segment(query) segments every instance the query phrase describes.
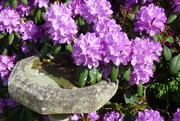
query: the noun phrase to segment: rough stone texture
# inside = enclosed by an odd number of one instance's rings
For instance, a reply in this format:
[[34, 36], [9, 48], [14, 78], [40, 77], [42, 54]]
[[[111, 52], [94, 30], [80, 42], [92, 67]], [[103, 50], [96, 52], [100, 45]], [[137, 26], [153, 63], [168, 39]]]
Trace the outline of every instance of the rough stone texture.
[[41, 114], [54, 114], [77, 113], [87, 113], [95, 111], [102, 107], [109, 99], [111, 99], [116, 92], [118, 87], [118, 81], [116, 82], [109, 82], [104, 80], [99, 83], [92, 86], [89, 86], [82, 88], [64, 89], [47, 76], [41, 73], [38, 73], [36, 69], [32, 69], [33, 62], [38, 60], [38, 57], [33, 56], [22, 60], [17, 63], [12, 72], [9, 78], [8, 86], [8, 90], [10, 95], [14, 100], [31, 109]]

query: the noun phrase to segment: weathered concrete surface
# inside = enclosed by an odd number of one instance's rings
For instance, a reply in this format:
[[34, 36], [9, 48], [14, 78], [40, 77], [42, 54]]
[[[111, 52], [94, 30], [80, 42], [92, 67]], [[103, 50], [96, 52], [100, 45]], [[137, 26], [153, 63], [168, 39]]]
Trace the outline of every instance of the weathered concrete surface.
[[38, 61], [38, 57], [33, 56], [22, 60], [17, 63], [12, 72], [9, 78], [8, 86], [8, 90], [10, 95], [14, 100], [31, 109], [41, 114], [54, 114], [77, 113], [87, 113], [95, 111], [102, 107], [109, 99], [111, 99], [116, 92], [118, 87], [118, 80], [116, 83], [104, 81], [102, 81], [99, 83], [92, 86], [89, 86], [82, 88], [63, 89], [59, 84], [52, 79], [45, 75], [46, 74], [41, 73], [34, 69], [32, 69], [33, 63], [36, 61]]

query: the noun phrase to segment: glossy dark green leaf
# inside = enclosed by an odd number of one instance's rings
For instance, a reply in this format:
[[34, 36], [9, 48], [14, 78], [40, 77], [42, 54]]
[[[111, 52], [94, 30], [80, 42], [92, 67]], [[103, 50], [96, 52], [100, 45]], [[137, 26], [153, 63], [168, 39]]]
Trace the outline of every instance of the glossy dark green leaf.
[[167, 47], [164, 45], [164, 47], [163, 54], [166, 60], [169, 61], [171, 60], [172, 56], [171, 50]]
[[15, 9], [17, 8], [18, 1], [17, 0], [13, 0], [12, 3], [12, 8]]
[[57, 55], [59, 54], [57, 53], [59, 53], [61, 49], [61, 45], [59, 44], [57, 44], [54, 48], [54, 54]]
[[159, 41], [158, 40], [158, 38], [157, 34], [154, 34], [153, 37], [152, 37], [155, 42]]
[[124, 99], [126, 104], [134, 104], [133, 96], [132, 95], [130, 91], [131, 90], [125, 90]]
[[130, 14], [129, 17], [131, 21], [134, 21], [135, 17], [135, 14]]
[[40, 52], [40, 55], [42, 59], [47, 53], [48, 51], [48, 44], [45, 44], [42, 48]]
[[127, 81], [129, 81], [130, 80], [131, 68], [127, 66], [125, 69], [123, 74], [122, 75], [123, 78]]
[[67, 44], [65, 48], [66, 48], [66, 51], [71, 53], [72, 51], [72, 45], [71, 44]]
[[169, 64], [169, 68], [170, 74], [175, 74], [179, 72], [180, 70], [180, 55], [176, 55], [178, 56], [174, 56], [171, 60]]
[[2, 34], [0, 34], [0, 39], [4, 38], [4, 35]]
[[8, 54], [8, 50], [9, 49], [5, 48], [4, 47], [2, 55], [7, 55]]
[[168, 36], [166, 39], [167, 42], [174, 43], [174, 38], [172, 36]]
[[119, 73], [119, 66], [113, 65], [111, 69], [110, 78], [111, 81], [116, 81], [117, 78]]
[[8, 43], [10, 46], [13, 42], [14, 38], [14, 34], [12, 32], [8, 37]]
[[101, 81], [102, 79], [102, 75], [103, 77], [102, 71], [99, 69], [97, 69], [97, 80], [96, 78], [97, 83]]
[[80, 16], [77, 21], [78, 21], [78, 25], [80, 26], [85, 25], [85, 22]]
[[14, 32], [14, 35], [19, 39], [22, 37], [18, 34], [20, 33]]
[[27, 6], [28, 4], [28, 0], [21, 0], [22, 3]]
[[41, 12], [41, 18], [45, 21], [46, 21], [45, 14], [45, 12]]
[[169, 24], [173, 22], [177, 17], [179, 14], [180, 13], [171, 13], [167, 20], [167, 24]]
[[10, 5], [10, 0], [6, 0], [4, 4], [4, 7], [6, 7]]
[[78, 67], [78, 72], [79, 70], [77, 77], [78, 81], [77, 79], [79, 87], [81, 88], [85, 86], [87, 79], [88, 75], [88, 71], [87, 67], [83, 66], [79, 66], [81, 67]]
[[141, 80], [137, 88], [137, 92], [138, 96], [143, 96], [143, 85]]
[[41, 9], [39, 9], [36, 13], [36, 17], [37, 21], [40, 21], [41, 19]]
[[96, 83], [97, 77], [97, 69], [98, 68], [94, 67], [93, 68], [89, 70], [88, 79], [90, 85], [94, 85]]

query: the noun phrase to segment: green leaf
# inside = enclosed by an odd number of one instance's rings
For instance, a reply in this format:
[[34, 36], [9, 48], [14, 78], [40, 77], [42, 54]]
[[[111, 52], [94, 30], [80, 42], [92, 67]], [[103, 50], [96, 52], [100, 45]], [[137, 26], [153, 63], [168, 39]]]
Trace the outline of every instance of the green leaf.
[[28, 4], [28, 0], [21, 0], [22, 3], [27, 6]]
[[54, 54], [57, 55], [59, 54], [57, 53], [59, 53], [61, 49], [61, 45], [60, 44], [56, 44], [54, 47]]
[[41, 9], [39, 9], [36, 13], [36, 17], [39, 22], [41, 19]]
[[14, 35], [19, 39], [22, 37], [18, 34], [20, 33], [14, 32]]
[[2, 55], [7, 55], [8, 53], [8, 49], [6, 48], [4, 48]]
[[129, 17], [131, 21], [134, 21], [135, 17], [135, 14], [130, 14]]
[[97, 77], [97, 69], [98, 68], [94, 67], [93, 68], [89, 70], [88, 79], [88, 80], [90, 84], [90, 85], [94, 85], [96, 83]]
[[15, 9], [16, 9], [18, 2], [17, 0], [13, 0], [12, 3], [12, 8]]
[[78, 21], [78, 25], [80, 26], [85, 25], [85, 22], [80, 16], [77, 21]]
[[134, 104], [133, 96], [132, 95], [130, 91], [131, 90], [126, 89], [128, 90], [125, 90], [124, 99], [125, 99], [125, 103], [128, 104]]
[[115, 82], [117, 78], [119, 73], [119, 66], [113, 65], [112, 66], [110, 76], [110, 80], [114, 82], [114, 80]]
[[180, 70], [180, 55], [176, 55], [178, 56], [174, 56], [170, 62], [169, 64], [169, 68], [170, 74], [175, 74], [179, 72]]
[[8, 37], [8, 43], [10, 46], [13, 42], [14, 38], [14, 34], [12, 32]]
[[67, 44], [65, 48], [66, 48], [66, 51], [71, 53], [72, 51], [72, 45], [71, 44]]
[[123, 78], [127, 81], [131, 80], [130, 79], [131, 70], [130, 66], [127, 66], [125, 69], [123, 74], [122, 75]]
[[174, 38], [172, 36], [168, 36], [166, 39], [167, 42], [174, 43]]
[[140, 83], [138, 87], [137, 88], [137, 92], [138, 96], [141, 96], [139, 97], [143, 96], [143, 85], [141, 80]]
[[41, 16], [44, 21], [46, 21], [45, 14], [45, 12], [41, 12]]
[[102, 79], [102, 71], [99, 69], [97, 69], [97, 80], [96, 78], [97, 83], [101, 81]]
[[0, 34], [0, 39], [4, 38], [4, 35], [2, 34]]
[[6, 7], [10, 5], [10, 0], [6, 0], [4, 4], [4, 7]]
[[157, 34], [153, 34], [155, 35], [152, 37], [155, 42], [159, 41], [158, 40], [158, 38]]
[[70, 0], [66, 0], [65, 3], [68, 4], [70, 3]]
[[42, 48], [40, 52], [40, 57], [42, 58], [47, 54], [48, 50], [48, 44], [45, 44]]
[[173, 22], [177, 17], [179, 14], [180, 13], [171, 13], [168, 19], [167, 20], [167, 24], [169, 24]]
[[84, 87], [86, 83], [88, 74], [88, 71], [87, 67], [83, 66], [79, 66], [77, 72], [78, 70], [77, 80], [78, 78], [77, 82], [78, 80], [78, 84], [80, 88]]
[[169, 61], [171, 60], [172, 56], [171, 50], [167, 47], [164, 45], [164, 47], [163, 54], [166, 60]]

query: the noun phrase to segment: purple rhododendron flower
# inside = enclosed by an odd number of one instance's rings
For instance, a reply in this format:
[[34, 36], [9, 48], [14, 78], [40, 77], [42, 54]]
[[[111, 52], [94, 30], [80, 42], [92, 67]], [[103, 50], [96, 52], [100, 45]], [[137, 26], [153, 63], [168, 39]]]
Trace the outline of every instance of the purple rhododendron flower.
[[[126, 0], [125, 5], [126, 6], [131, 6], [139, 2], [137, 1], [139, 0]], [[150, 2], [150, 3], [154, 0], [141, 0], [141, 4], [145, 4], [146, 2]]]
[[142, 6], [136, 16], [136, 22], [134, 24], [135, 26], [134, 31], [137, 32], [139, 31], [141, 35], [144, 30], [145, 30], [148, 35], [149, 33], [151, 37], [152, 36], [156, 33], [157, 34], [164, 30], [165, 29], [165, 25], [167, 18], [165, 14], [164, 9], [159, 7], [160, 6], [156, 6], [153, 4], [151, 4], [146, 7], [147, 6]]
[[88, 116], [87, 116], [90, 120], [91, 121], [95, 121], [99, 119], [99, 115], [95, 112], [88, 113]]
[[15, 68], [14, 67], [15, 56], [10, 56], [12, 57], [8, 56], [4, 56], [0, 55], [0, 75], [3, 81], [3, 85], [6, 86], [8, 85], [8, 78], [10, 74], [11, 69]]
[[107, 17], [108, 19], [113, 12], [111, 9], [111, 4], [106, 0], [84, 0], [85, 5], [84, 3], [83, 6], [83, 13], [82, 15], [83, 19], [87, 20], [88, 23], [95, 22], [99, 19], [105, 18]]
[[159, 112], [157, 111], [155, 111], [151, 109], [150, 110], [148, 109], [143, 110], [145, 111], [139, 112], [138, 111], [138, 115], [135, 120], [136, 121], [164, 121], [164, 120], [163, 116], [162, 118]]
[[0, 114], [4, 113], [3, 112], [3, 109], [5, 105], [4, 99], [0, 98]]
[[82, 15], [83, 11], [83, 8], [84, 0], [71, 0], [69, 4], [68, 3], [68, 7], [72, 10], [72, 16], [75, 17], [77, 15]]
[[81, 119], [82, 119], [82, 115], [80, 114], [74, 114], [70, 117], [69, 121], [77, 121]]
[[131, 63], [133, 67], [133, 71], [131, 75], [131, 80], [130, 78], [129, 84], [132, 85], [134, 84], [139, 85], [140, 80], [141, 80], [143, 84], [149, 82], [149, 78], [153, 76], [153, 70], [152, 72], [153, 66], [153, 61], [158, 61], [161, 54], [162, 48], [161, 44], [159, 42], [155, 42], [148, 38], [141, 40], [141, 39], [137, 37], [133, 40], [132, 41], [132, 58]]
[[104, 18], [105, 19], [101, 19], [94, 23], [93, 29], [96, 34], [102, 38], [107, 34], [110, 32], [120, 32], [121, 30], [121, 29], [120, 25], [116, 24], [116, 21], [114, 19]]
[[22, 17], [27, 16], [29, 15], [31, 10], [33, 6], [32, 6], [30, 1], [28, 1], [28, 5], [27, 6], [25, 5], [20, 1], [18, 1], [18, 4], [16, 10], [18, 13], [18, 14], [22, 16]]
[[55, 2], [56, 3], [52, 4], [51, 5], [47, 10], [45, 15], [46, 21], [45, 25], [48, 33], [50, 34], [50, 38], [53, 40], [54, 44], [59, 43], [71, 43], [72, 40], [78, 31], [77, 28], [75, 21], [72, 19], [71, 14], [72, 16], [71, 9], [68, 8], [66, 4], [61, 3], [60, 5]]
[[32, 41], [36, 42], [38, 30], [38, 28], [34, 23], [33, 21], [27, 21], [25, 22], [21, 24], [20, 24], [19, 28], [19, 32], [21, 36], [21, 38], [23, 41], [28, 40], [32, 42]]
[[10, 107], [10, 108], [14, 108], [15, 106], [15, 101], [11, 98], [9, 98], [5, 100], [6, 105]]
[[13, 9], [9, 7], [5, 7], [4, 9], [0, 10], [0, 32], [4, 32], [2, 33], [6, 32], [11, 33], [14, 31], [17, 31], [18, 26], [20, 23], [20, 15]]
[[118, 113], [120, 112], [114, 111], [110, 111], [112, 112], [107, 112], [103, 118], [102, 121], [124, 121], [123, 117]]
[[103, 62], [106, 64], [110, 62], [111, 61], [112, 61], [114, 65], [119, 66], [122, 62], [122, 64], [127, 65], [127, 64], [131, 59], [131, 54], [130, 56], [131, 50], [131, 40], [130, 42], [126, 34], [122, 32], [110, 32], [108, 33], [107, 33], [103, 39], [102, 39], [104, 47], [103, 54]]
[[101, 39], [98, 37], [96, 37], [95, 33], [88, 33], [90, 32], [86, 33], [85, 35], [81, 34], [79, 38], [75, 39], [74, 42], [72, 56], [74, 59], [74, 63], [75, 61], [76, 65], [80, 65], [82, 64], [84, 66], [88, 66], [89, 70], [90, 69], [94, 66], [94, 67], [98, 67], [100, 59], [101, 61], [102, 59], [102, 50]]
[[48, 115], [44, 115], [43, 117], [43, 121], [51, 121], [51, 120]]
[[175, 12], [176, 12], [180, 11], [180, 0], [174, 0], [173, 3], [172, 7], [175, 8], [174, 11]]
[[180, 109], [178, 107], [177, 111], [173, 114], [173, 120], [171, 121], [180, 121]]
[[34, 0], [34, 6], [39, 6], [37, 7], [41, 8], [43, 7], [48, 8], [48, 6], [49, 0]]

